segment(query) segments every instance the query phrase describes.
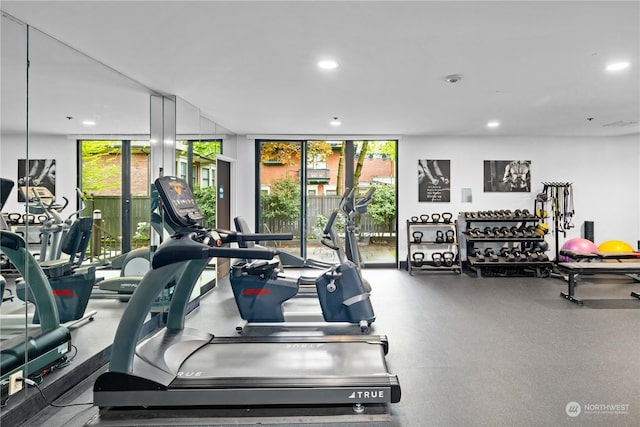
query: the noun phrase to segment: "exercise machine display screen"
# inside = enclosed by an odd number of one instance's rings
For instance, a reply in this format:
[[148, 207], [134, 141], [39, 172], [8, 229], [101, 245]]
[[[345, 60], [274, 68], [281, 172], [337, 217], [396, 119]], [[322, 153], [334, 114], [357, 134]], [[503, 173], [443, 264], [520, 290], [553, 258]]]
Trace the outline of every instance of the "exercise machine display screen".
[[204, 218], [197, 204], [190, 188], [185, 180], [177, 177], [168, 176], [159, 178], [155, 181], [156, 187], [161, 198], [165, 206], [164, 208], [170, 218], [178, 224], [184, 226], [191, 226], [197, 224]]

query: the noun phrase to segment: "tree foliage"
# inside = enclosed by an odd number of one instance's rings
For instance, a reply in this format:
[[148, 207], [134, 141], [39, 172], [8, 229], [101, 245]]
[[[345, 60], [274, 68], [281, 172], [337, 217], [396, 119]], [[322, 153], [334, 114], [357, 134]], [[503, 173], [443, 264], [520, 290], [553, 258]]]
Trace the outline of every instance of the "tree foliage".
[[219, 141], [203, 141], [201, 142], [193, 142], [193, 151], [199, 155], [206, 158], [211, 159], [215, 159], [217, 154], [221, 154], [221, 147]]
[[121, 152], [119, 147], [115, 147], [112, 141], [82, 141], [82, 188], [85, 193], [90, 193], [102, 190], [118, 190], [121, 186]]
[[210, 186], [208, 187], [195, 187], [193, 190], [194, 197], [202, 213], [207, 221], [207, 226], [212, 227], [216, 224], [216, 186]]
[[[274, 141], [263, 143], [261, 147], [261, 162], [263, 163], [268, 161], [281, 163], [285, 165], [292, 165], [299, 164], [301, 156], [301, 144], [293, 142], [284, 142]], [[319, 155], [328, 156], [332, 151], [331, 145], [325, 141], [308, 141], [307, 146], [307, 154], [310, 159]]]
[[272, 182], [270, 194], [261, 193], [261, 198], [262, 216], [269, 219], [272, 218], [283, 220], [294, 220], [298, 218], [300, 213], [300, 193], [299, 182], [289, 177], [277, 178]]
[[386, 225], [390, 231], [391, 230], [396, 214], [396, 190], [394, 185], [380, 184], [376, 184], [372, 185], [376, 188], [371, 204], [367, 208], [367, 214], [377, 223]]

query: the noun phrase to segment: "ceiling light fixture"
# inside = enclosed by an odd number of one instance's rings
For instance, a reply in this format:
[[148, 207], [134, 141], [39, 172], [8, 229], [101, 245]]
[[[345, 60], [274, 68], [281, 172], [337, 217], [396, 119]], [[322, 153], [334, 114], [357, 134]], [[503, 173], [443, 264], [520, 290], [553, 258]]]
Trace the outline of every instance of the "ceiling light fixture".
[[456, 83], [460, 81], [463, 77], [463, 75], [461, 74], [453, 74], [445, 76], [444, 80], [449, 83]]
[[335, 61], [331, 60], [322, 60], [317, 63], [317, 66], [322, 69], [327, 70], [332, 70], [337, 68], [339, 64]]
[[500, 122], [496, 121], [491, 121], [487, 123], [487, 127], [490, 128], [496, 128], [500, 126]]
[[337, 118], [339, 117], [333, 117], [333, 120], [329, 123], [333, 126], [339, 126], [341, 125], [341, 121]]
[[82, 121], [82, 124], [86, 126], [93, 126], [97, 123], [95, 121], [89, 120], [86, 120]]
[[630, 66], [630, 62], [616, 62], [618, 63], [613, 63], [606, 66], [606, 70], [609, 71], [619, 71], [627, 68]]

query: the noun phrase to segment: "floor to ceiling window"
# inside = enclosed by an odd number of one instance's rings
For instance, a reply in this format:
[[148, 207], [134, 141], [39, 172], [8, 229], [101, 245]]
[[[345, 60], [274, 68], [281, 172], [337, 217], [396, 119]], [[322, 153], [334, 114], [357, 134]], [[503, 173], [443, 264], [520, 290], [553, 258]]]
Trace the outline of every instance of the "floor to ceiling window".
[[[301, 257], [333, 262], [337, 260], [335, 252], [320, 243], [323, 229], [333, 210], [337, 208], [345, 191], [350, 188], [356, 188], [356, 200], [372, 187], [376, 188], [373, 202], [368, 206], [367, 213], [359, 216], [355, 219], [359, 247], [364, 265], [395, 265], [397, 240], [396, 235], [396, 141], [331, 141], [323, 140], [291, 141], [261, 140], [256, 143], [259, 161], [257, 174], [259, 197], [257, 201], [256, 228], [262, 232], [280, 232], [293, 233], [293, 241], [277, 242], [278, 249]], [[335, 224], [340, 234], [345, 232], [345, 219], [340, 214]]]
[[83, 140], [79, 142], [81, 152], [80, 179], [78, 185], [85, 197], [85, 209], [84, 216], [92, 216], [94, 211], [99, 210], [101, 215], [101, 247], [90, 249], [93, 256], [108, 258], [127, 252], [134, 248], [149, 245], [149, 161], [150, 145], [148, 141], [115, 140]]

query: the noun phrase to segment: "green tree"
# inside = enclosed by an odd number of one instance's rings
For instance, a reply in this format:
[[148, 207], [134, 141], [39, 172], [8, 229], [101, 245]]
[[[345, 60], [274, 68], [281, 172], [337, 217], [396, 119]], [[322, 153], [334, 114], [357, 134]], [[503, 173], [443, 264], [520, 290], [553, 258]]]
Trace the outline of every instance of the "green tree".
[[201, 156], [205, 157], [209, 159], [215, 159], [217, 154], [221, 154], [221, 147], [219, 141], [204, 141], [202, 142], [193, 142], [193, 151]]
[[375, 184], [376, 191], [373, 195], [373, 199], [371, 203], [367, 208], [367, 214], [377, 223], [384, 224], [387, 230], [391, 231], [393, 228], [393, 222], [396, 216], [396, 190], [394, 185], [380, 184]]
[[193, 190], [194, 197], [199, 207], [207, 222], [206, 226], [214, 227], [216, 223], [216, 186], [203, 187], [205, 188], [195, 187]]
[[277, 178], [272, 182], [270, 194], [262, 193], [261, 198], [262, 216], [266, 219], [293, 220], [298, 219], [300, 212], [300, 194], [299, 183], [295, 180], [289, 177]]
[[118, 190], [121, 186], [121, 174], [120, 170], [121, 158], [121, 150], [111, 141], [82, 141], [82, 188], [85, 193], [90, 193], [97, 192], [101, 190]]

